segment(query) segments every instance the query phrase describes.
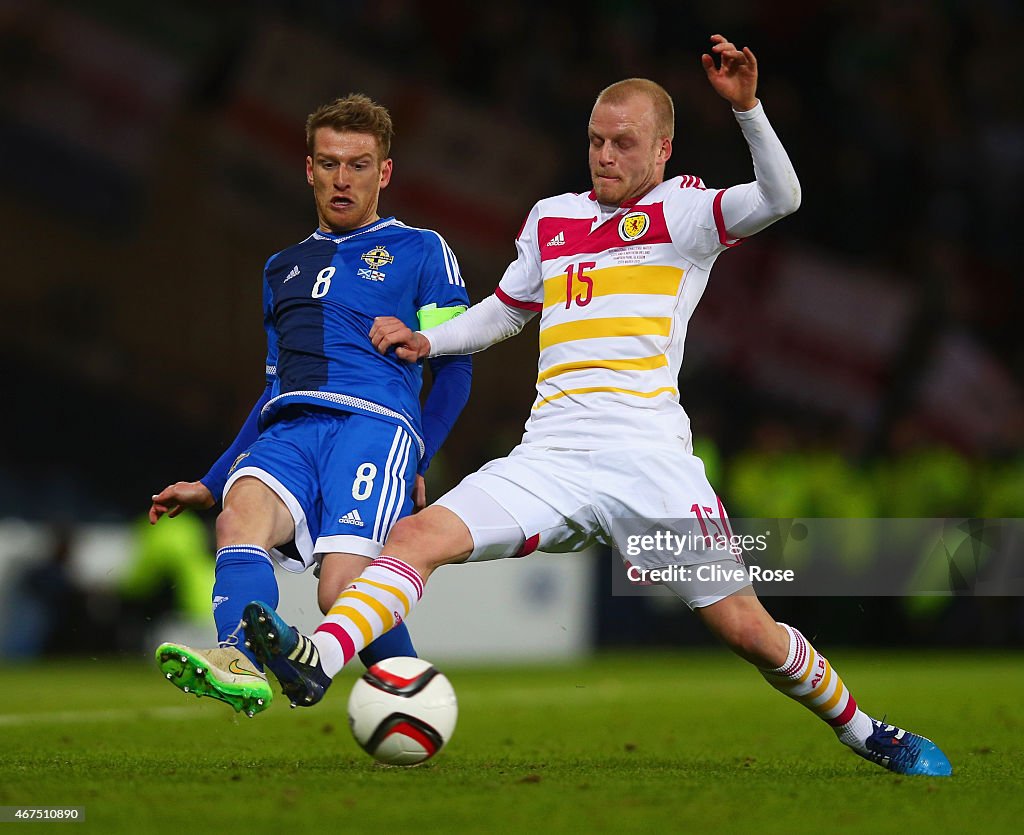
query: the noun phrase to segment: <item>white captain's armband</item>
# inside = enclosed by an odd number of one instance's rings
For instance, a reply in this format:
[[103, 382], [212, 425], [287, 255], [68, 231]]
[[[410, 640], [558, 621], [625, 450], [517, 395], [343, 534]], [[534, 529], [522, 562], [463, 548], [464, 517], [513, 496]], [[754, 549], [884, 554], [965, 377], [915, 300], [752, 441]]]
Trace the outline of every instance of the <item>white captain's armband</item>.
[[420, 308], [417, 312], [417, 317], [420, 331], [435, 327], [456, 317], [464, 313], [468, 308], [464, 305], [458, 305], [447, 307], [439, 307], [433, 303]]

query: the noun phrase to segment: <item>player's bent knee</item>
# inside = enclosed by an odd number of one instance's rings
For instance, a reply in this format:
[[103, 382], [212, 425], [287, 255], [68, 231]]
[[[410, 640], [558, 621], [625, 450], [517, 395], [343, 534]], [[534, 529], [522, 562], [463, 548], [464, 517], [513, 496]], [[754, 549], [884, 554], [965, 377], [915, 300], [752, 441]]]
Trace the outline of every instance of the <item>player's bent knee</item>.
[[402, 518], [392, 528], [387, 538], [383, 551], [385, 555], [396, 557], [415, 565], [429, 560], [429, 556], [423, 546], [437, 535], [432, 526], [429, 519], [423, 520], [424, 511], [419, 514]]
[[388, 535], [385, 547], [385, 552], [388, 553], [388, 545], [398, 546], [403, 545], [415, 536], [420, 525], [419, 520], [419, 515], [414, 515], [401, 518], [394, 525]]
[[229, 545], [245, 544], [245, 528], [243, 515], [229, 507], [224, 509], [217, 517], [215, 525], [217, 548]]
[[224, 507], [216, 522], [217, 547], [245, 544], [251, 544], [266, 548], [276, 547], [290, 541], [294, 534], [294, 523], [287, 507], [278, 495], [256, 478], [244, 477], [231, 487], [224, 501]]
[[216, 539], [218, 548], [231, 545], [250, 544], [266, 547], [271, 545], [264, 529], [270, 526], [265, 522], [257, 522], [246, 506], [234, 507], [228, 504], [217, 517], [215, 528], [216, 532]]
[[432, 506], [417, 514], [400, 519], [389, 533], [383, 554], [404, 560], [414, 567], [425, 577], [439, 566], [465, 559], [472, 551], [472, 538], [466, 526], [455, 514], [443, 507]]

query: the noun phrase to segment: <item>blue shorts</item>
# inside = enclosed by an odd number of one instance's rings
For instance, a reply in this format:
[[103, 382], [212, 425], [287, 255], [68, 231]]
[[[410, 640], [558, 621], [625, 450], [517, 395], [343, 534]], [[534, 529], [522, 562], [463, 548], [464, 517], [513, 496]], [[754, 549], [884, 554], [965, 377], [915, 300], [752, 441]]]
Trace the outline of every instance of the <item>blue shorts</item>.
[[224, 497], [239, 478], [255, 477], [276, 493], [290, 510], [295, 526], [294, 541], [271, 552], [284, 568], [299, 573], [315, 563], [318, 557], [328, 553], [351, 553], [373, 558], [380, 555], [386, 536], [396, 521], [411, 511], [411, 494], [417, 470], [418, 449], [413, 436], [404, 427], [363, 414], [306, 409], [272, 423], [234, 464], [224, 489]]

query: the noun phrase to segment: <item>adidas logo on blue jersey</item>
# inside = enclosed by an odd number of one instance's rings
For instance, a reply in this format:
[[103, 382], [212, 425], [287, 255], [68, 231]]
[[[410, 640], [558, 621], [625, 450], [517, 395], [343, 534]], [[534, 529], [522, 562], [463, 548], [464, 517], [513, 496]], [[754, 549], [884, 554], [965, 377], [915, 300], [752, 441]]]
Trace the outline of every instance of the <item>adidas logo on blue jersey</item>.
[[357, 509], [354, 509], [340, 518], [339, 522], [343, 524], [348, 524], [359, 527], [363, 527], [364, 523]]
[[282, 283], [286, 283], [293, 278], [299, 276], [300, 272], [298, 265], [295, 265], [288, 274]]

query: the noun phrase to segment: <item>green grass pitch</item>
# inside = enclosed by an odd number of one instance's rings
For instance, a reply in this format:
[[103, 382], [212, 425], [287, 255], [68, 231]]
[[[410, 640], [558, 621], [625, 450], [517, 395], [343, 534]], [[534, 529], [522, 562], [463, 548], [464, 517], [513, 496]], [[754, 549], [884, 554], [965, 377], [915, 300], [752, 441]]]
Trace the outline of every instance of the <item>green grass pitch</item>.
[[758, 832], [1019, 832], [1024, 815], [1024, 723], [1018, 706], [1024, 689], [1024, 655], [832, 651], [829, 657], [864, 708], [933, 738], [947, 751], [956, 771], [952, 779], [900, 778], [859, 759], [838, 744], [830, 730], [803, 708], [774, 692], [753, 670], [723, 650], [601, 656], [577, 665], [500, 669], [446, 669], [460, 698], [460, 719], [452, 743], [434, 762], [412, 769], [378, 767], [357, 748], [347, 729], [344, 706], [354, 673], [339, 680], [321, 706], [290, 711], [282, 698], [253, 720], [235, 716], [224, 704], [183, 695], [163, 681], [154, 664], [131, 660], [79, 661], [0, 669], [0, 805], [84, 806], [86, 822], [41, 825], [99, 832], [250, 832], [286, 828], [298, 832]]

